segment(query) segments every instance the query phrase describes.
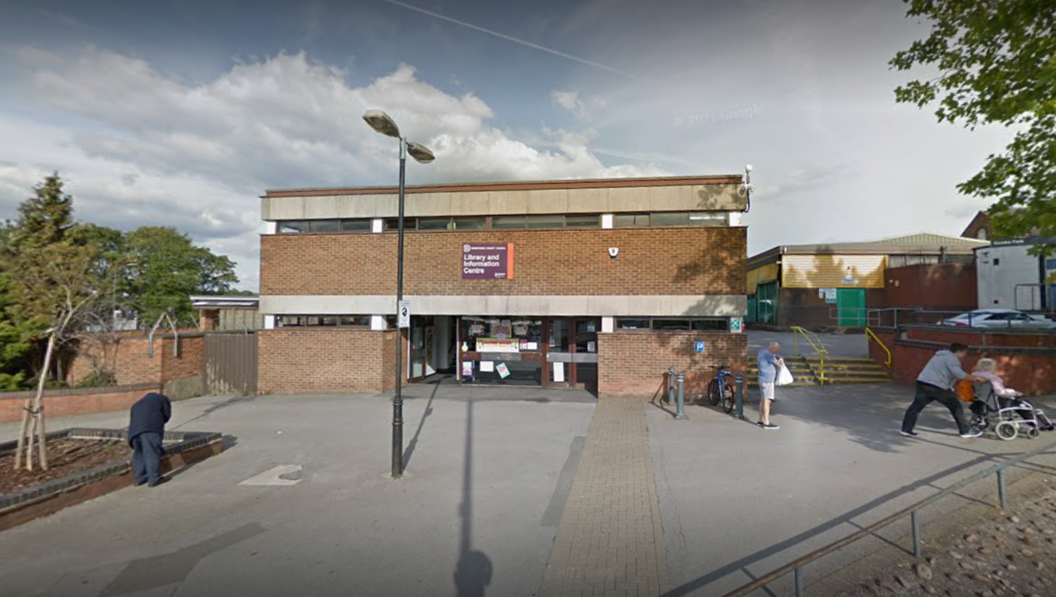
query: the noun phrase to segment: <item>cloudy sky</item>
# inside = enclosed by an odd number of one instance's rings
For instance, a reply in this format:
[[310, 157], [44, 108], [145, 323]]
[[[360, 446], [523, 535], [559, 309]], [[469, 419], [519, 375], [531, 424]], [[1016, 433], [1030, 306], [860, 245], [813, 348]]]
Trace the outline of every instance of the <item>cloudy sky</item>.
[[702, 1], [548, 0], [520, 3], [461, 0], [258, 1], [0, 0], [0, 218], [9, 217], [42, 176], [56, 169], [68, 180], [79, 218], [124, 229], [159, 224], [177, 226], [214, 250], [236, 259], [243, 287], [256, 290], [260, 194], [271, 188], [396, 184], [397, 147], [362, 123], [365, 108], [385, 108], [410, 137], [435, 149], [434, 164], [408, 166], [408, 183], [738, 173], [750, 162], [756, 191], [747, 222], [752, 255], [778, 244], [863, 240], [921, 231], [958, 235], [982, 203], [954, 190], [1009, 138], [1004, 130], [969, 131], [936, 123], [930, 111], [893, 103], [893, 88], [907, 76], [888, 70], [892, 54], [928, 32], [926, 24], [906, 19], [901, 1], [761, 0]]

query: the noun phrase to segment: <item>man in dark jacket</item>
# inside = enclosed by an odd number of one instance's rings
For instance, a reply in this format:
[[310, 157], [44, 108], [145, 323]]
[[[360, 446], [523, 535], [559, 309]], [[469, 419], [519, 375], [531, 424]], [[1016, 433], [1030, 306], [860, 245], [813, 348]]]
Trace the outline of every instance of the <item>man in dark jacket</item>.
[[165, 424], [171, 419], [171, 402], [167, 397], [159, 393], [151, 392], [144, 396], [131, 407], [128, 435], [130, 444], [133, 449], [133, 459], [134, 485], [138, 486], [147, 483], [149, 487], [154, 487], [165, 481], [160, 474], [160, 459], [163, 452], [162, 446]]
[[900, 434], [909, 437], [915, 437], [919, 435], [914, 429], [919, 415], [927, 405], [934, 401], [938, 401], [948, 408], [957, 424], [960, 437], [966, 439], [979, 437], [983, 434], [981, 430], [970, 427], [963, 410], [961, 402], [955, 393], [954, 388], [957, 381], [967, 379], [983, 382], [982, 378], [967, 373], [962, 369], [961, 361], [967, 354], [968, 348], [965, 344], [955, 343], [946, 350], [940, 350], [931, 358], [917, 378], [915, 399], [905, 413]]

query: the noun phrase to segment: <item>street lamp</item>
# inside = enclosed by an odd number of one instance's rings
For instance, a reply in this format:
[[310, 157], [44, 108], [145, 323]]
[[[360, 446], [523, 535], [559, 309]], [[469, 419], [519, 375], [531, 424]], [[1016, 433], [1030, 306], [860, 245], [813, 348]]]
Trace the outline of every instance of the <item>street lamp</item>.
[[[381, 134], [399, 139], [400, 145], [399, 168], [398, 219], [398, 259], [396, 308], [398, 320], [400, 306], [403, 300], [404, 225], [405, 187], [405, 171], [406, 157], [408, 153], [419, 163], [430, 163], [436, 158], [429, 149], [419, 144], [407, 141], [405, 137], [401, 136], [398, 127], [393, 119], [382, 110], [367, 110], [362, 117], [372, 129]], [[404, 469], [403, 446], [402, 352], [401, 329], [397, 323], [396, 362], [396, 380], [392, 427], [392, 466], [391, 473], [394, 478], [401, 477]]]

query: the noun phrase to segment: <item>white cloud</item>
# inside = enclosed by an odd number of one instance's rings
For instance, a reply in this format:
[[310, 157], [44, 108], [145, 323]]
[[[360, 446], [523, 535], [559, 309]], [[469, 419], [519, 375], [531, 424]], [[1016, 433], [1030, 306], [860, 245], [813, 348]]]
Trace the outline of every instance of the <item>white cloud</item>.
[[559, 91], [555, 90], [551, 92], [551, 97], [554, 103], [580, 118], [586, 119], [590, 119], [590, 113], [585, 103], [579, 99], [579, 92], [571, 91]]
[[556, 149], [538, 150], [490, 124], [495, 115], [487, 103], [473, 94], [450, 95], [419, 78], [414, 68], [406, 64], [360, 88], [348, 84], [349, 70], [311, 60], [305, 53], [281, 54], [259, 61], [240, 62], [211, 80], [193, 84], [161, 72], [148, 62], [96, 47], [86, 47], [74, 56], [29, 49], [17, 53], [29, 73], [27, 103], [64, 114], [63, 121], [83, 123], [62, 128], [0, 114], [0, 137], [23, 142], [0, 146], [0, 215], [13, 215], [14, 207], [44, 174], [57, 169], [68, 179], [80, 218], [126, 229], [147, 224], [172, 224], [238, 261], [240, 278], [254, 286], [258, 270], [259, 194], [266, 188], [388, 184], [395, 176], [396, 143], [371, 131], [360, 118], [365, 108], [384, 108], [409, 138], [431, 146], [438, 158], [431, 166], [411, 165], [413, 182], [546, 179], [659, 175], [667, 172], [651, 164], [606, 166], [588, 147], [591, 136], [564, 131], [544, 131]]

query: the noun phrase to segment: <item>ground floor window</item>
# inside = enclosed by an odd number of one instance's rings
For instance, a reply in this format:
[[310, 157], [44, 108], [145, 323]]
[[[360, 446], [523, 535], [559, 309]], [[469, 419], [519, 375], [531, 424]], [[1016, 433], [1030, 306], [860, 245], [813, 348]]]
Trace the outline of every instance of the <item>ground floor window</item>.
[[584, 387], [592, 389], [597, 385], [597, 349], [601, 318], [579, 317], [484, 317], [467, 316], [459, 319], [459, 382], [466, 384], [530, 385], [546, 387]]
[[729, 318], [652, 318], [640, 317], [626, 318], [622, 317], [616, 319], [616, 329], [623, 330], [644, 330], [667, 331], [729, 331]]
[[277, 315], [275, 319], [275, 327], [280, 328], [307, 328], [330, 327], [370, 327], [370, 315]]

